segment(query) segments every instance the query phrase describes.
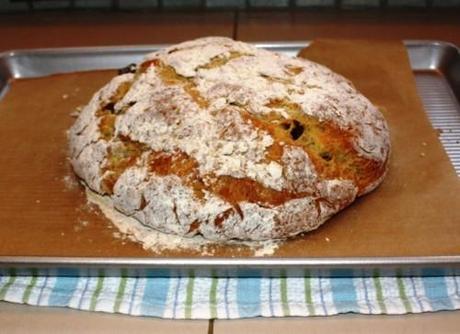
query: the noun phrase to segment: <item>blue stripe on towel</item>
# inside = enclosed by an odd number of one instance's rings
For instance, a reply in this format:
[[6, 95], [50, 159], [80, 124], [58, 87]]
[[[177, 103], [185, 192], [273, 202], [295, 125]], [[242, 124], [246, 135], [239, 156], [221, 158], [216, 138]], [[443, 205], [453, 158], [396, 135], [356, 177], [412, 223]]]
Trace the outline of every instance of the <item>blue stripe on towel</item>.
[[237, 278], [237, 299], [239, 314], [240, 317], [252, 317], [260, 315], [261, 309], [260, 301], [261, 283], [261, 279], [253, 277], [247, 277], [243, 278]]
[[168, 277], [170, 271], [165, 270], [163, 274], [160, 272], [155, 272], [155, 276], [159, 276], [152, 278], [147, 278], [142, 301], [141, 308], [141, 315], [154, 316], [162, 317], [164, 311], [168, 294], [169, 287], [169, 283], [172, 279]]
[[352, 270], [349, 271], [341, 270], [340, 275], [345, 277], [340, 277], [330, 280], [334, 304], [338, 312], [342, 313], [349, 312], [359, 312], [359, 307], [357, 301], [356, 289], [354, 285], [354, 280], [352, 277]]
[[[78, 275], [78, 270], [59, 269], [54, 286], [49, 297], [48, 305], [53, 306], [68, 306], [69, 302], [73, 295], [72, 294], [75, 290], [80, 279]], [[65, 276], [58, 276], [60, 275], [67, 275]]]
[[450, 301], [445, 280], [445, 277], [436, 275], [443, 275], [444, 271], [436, 269], [431, 269], [427, 270], [424, 270], [423, 275], [434, 275], [432, 276], [427, 276], [422, 278], [426, 296], [429, 300], [431, 306], [434, 311], [441, 310], [452, 309], [454, 308], [451, 301]]

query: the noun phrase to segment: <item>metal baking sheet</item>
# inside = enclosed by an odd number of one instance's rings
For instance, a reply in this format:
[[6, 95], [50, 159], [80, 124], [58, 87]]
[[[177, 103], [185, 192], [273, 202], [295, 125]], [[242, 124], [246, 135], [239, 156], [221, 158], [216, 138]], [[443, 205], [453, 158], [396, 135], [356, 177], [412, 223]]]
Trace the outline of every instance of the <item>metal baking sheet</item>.
[[[304, 275], [307, 269], [311, 275], [333, 276], [374, 275], [376, 270], [385, 275], [445, 275], [460, 271], [460, 255], [453, 256], [340, 258], [251, 258], [243, 259], [221, 258], [119, 258], [40, 257], [0, 256], [0, 271], [7, 271], [13, 268], [19, 273], [29, 274], [29, 268], [37, 268], [41, 274], [75, 275], [81, 273], [85, 275], [97, 274], [99, 269], [105, 269], [107, 274], [117, 275], [122, 267], [133, 275], [189, 275], [192, 270], [194, 275], [251, 276]], [[405, 41], [418, 90], [432, 124], [440, 133], [440, 138], [459, 176], [460, 174], [460, 57], [458, 48], [451, 44], [434, 41]], [[165, 46], [163, 45], [142, 46], [79, 48], [51, 49], [13, 51], [0, 54], [0, 98], [8, 89], [8, 83], [11, 79], [40, 77], [52, 74], [99, 69], [123, 68], [127, 64], [140, 61], [145, 54]], [[258, 43], [257, 46], [295, 56], [308, 42], [294, 43]]]

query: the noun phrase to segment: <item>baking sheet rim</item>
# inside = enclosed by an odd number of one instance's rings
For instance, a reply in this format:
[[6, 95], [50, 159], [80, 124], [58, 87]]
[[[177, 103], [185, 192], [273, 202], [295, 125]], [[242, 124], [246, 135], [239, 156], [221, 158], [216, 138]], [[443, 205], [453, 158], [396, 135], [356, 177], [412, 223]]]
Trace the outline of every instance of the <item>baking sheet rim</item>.
[[[169, 269], [180, 268], [213, 269], [227, 269], [231, 270], [250, 269], [272, 270], [285, 269], [323, 269], [388, 268], [404, 268], [409, 270], [436, 267], [441, 267], [451, 269], [460, 269], [460, 253], [459, 255], [437, 256], [383, 257], [350, 257], [286, 258], [265, 258], [261, 257], [249, 258], [215, 258], [211, 257], [191, 258], [105, 257], [51, 257], [29, 256], [0, 256], [0, 269], [9, 268], [96, 268], [102, 267], [113, 268], [140, 268], [144, 269], [163, 268]], [[156, 44], [152, 45], [103, 46], [91, 47], [77, 47], [15, 50], [0, 52], [0, 58], [12, 58], [18, 56], [51, 55], [83, 53], [99, 53], [128, 50], [137, 51], [157, 49], [169, 44]], [[309, 45], [312, 41], [293, 41], [291, 42], [251, 42], [259, 47], [274, 49], [298, 48]], [[417, 47], [438, 46], [459, 49], [456, 45], [447, 42], [434, 40], [404, 40], [405, 47]], [[31, 76], [11, 76], [5, 79], [26, 78]], [[428, 71], [437, 69], [436, 67], [422, 68]]]

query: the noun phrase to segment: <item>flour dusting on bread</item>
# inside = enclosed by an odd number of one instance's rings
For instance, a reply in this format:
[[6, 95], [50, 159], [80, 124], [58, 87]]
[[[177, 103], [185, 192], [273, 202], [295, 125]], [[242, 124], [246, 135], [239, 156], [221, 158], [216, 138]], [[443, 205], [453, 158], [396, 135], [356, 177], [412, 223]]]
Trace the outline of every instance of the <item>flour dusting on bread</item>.
[[256, 48], [248, 44], [221, 37], [208, 37], [175, 45], [147, 55], [135, 72], [118, 75], [99, 91], [83, 109], [69, 132], [71, 160], [75, 172], [94, 191], [107, 197], [118, 211], [150, 228], [163, 232], [187, 237], [198, 236], [208, 240], [265, 240], [285, 238], [315, 229], [336, 213], [352, 203], [356, 197], [371, 191], [380, 183], [385, 175], [390, 147], [388, 127], [381, 113], [343, 77], [318, 64], [299, 58], [293, 58]]
[[[164, 233], [148, 227], [140, 223], [139, 221], [120, 212], [113, 207], [113, 203], [109, 197], [98, 194], [86, 187], [86, 193], [88, 202], [95, 205], [99, 208], [106, 218], [112, 222], [120, 232], [114, 232], [113, 235], [124, 240], [128, 239], [141, 244], [144, 249], [158, 253], [168, 250], [176, 250], [181, 249], [187, 251], [194, 251], [203, 256], [210, 256], [214, 254], [213, 242], [200, 236], [189, 238], [177, 235]], [[272, 255], [279, 246], [281, 240], [249, 241], [238, 241], [230, 240], [226, 242], [228, 246], [233, 247], [236, 252], [242, 248], [250, 251], [253, 256], [259, 257]], [[89, 222], [81, 222], [78, 227], [86, 226]]]

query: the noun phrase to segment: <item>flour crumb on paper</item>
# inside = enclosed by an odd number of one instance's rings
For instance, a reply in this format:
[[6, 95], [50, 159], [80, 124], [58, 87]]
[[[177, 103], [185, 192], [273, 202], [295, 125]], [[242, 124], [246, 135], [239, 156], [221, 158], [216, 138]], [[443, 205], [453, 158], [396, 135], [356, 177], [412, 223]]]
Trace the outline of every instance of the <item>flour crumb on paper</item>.
[[71, 190], [76, 189], [79, 185], [79, 183], [75, 177], [70, 175], [67, 175], [63, 177], [62, 181], [64, 185], [64, 189], [67, 190]]
[[[113, 232], [113, 237], [121, 240], [124, 245], [124, 240], [128, 239], [134, 242], [140, 243], [145, 250], [149, 250], [157, 252], [168, 250], [177, 250], [177, 249], [198, 251], [205, 256], [214, 254], [212, 247], [216, 243], [205, 239], [200, 236], [195, 236], [191, 238], [182, 237], [177, 235], [167, 234], [153, 229], [142, 224], [134, 218], [125, 215], [116, 210], [113, 206], [109, 198], [98, 194], [85, 187], [88, 202], [97, 205], [107, 219], [108, 219], [118, 228], [119, 232]], [[253, 252], [256, 257], [268, 256], [273, 254], [278, 248], [281, 241], [275, 240], [252, 242], [243, 241], [230, 241], [226, 243], [230, 246], [236, 246], [249, 247]]]

